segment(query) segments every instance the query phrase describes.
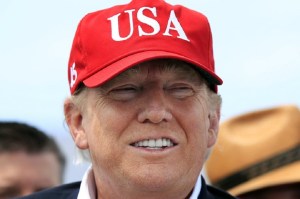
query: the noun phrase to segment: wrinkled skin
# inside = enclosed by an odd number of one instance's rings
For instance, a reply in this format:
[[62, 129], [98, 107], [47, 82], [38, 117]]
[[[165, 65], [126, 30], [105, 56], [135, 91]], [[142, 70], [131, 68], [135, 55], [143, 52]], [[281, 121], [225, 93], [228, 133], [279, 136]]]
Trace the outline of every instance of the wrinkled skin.
[[[86, 90], [86, 95], [83, 108], [79, 108], [70, 98], [65, 101], [65, 113], [70, 130], [76, 145], [81, 149], [89, 149], [91, 156], [98, 194], [98, 198], [185, 198], [190, 194], [204, 163], [207, 150], [215, 143], [218, 129], [219, 115], [219, 107], [211, 111], [208, 99], [207, 90], [201, 77], [195, 70], [188, 66], [174, 69], [162, 69], [162, 62], [146, 62], [136, 70], [126, 72], [100, 87]], [[134, 144], [144, 140], [166, 138], [172, 140], [173, 146], [156, 149], [149, 147], [138, 147]]]

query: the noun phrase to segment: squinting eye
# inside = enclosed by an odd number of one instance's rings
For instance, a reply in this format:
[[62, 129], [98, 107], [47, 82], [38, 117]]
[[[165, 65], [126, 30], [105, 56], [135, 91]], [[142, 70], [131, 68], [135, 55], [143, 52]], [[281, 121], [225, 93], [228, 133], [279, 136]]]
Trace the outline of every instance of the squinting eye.
[[170, 94], [176, 98], [181, 99], [192, 96], [194, 93], [194, 92], [193, 88], [189, 86], [180, 85], [178, 86], [173, 86], [167, 89], [167, 90]]
[[133, 98], [137, 95], [139, 90], [136, 86], [126, 85], [127, 86], [123, 86], [115, 88], [110, 91], [109, 92], [109, 96], [114, 99], [116, 100], [125, 101], [129, 100]]

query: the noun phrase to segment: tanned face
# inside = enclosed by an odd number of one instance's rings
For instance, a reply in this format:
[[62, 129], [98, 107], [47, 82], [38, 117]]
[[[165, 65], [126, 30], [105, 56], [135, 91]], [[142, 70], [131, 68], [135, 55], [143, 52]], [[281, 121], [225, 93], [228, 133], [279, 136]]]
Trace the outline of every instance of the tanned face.
[[93, 165], [93, 169], [98, 190], [98, 195], [105, 197], [119, 197], [126, 198], [126, 196], [145, 197], [166, 197], [172, 195], [181, 198], [186, 197], [192, 189], [202, 168], [208, 148], [214, 144], [217, 130], [218, 118], [212, 116], [208, 102], [207, 91], [203, 80], [195, 70], [188, 66], [183, 67], [163, 68], [159, 62], [149, 62], [140, 66], [135, 70], [130, 70], [115, 78], [99, 88], [89, 89], [86, 94], [86, 102], [84, 110], [79, 115], [77, 124], [73, 136], [78, 146], [83, 149], [89, 149]]

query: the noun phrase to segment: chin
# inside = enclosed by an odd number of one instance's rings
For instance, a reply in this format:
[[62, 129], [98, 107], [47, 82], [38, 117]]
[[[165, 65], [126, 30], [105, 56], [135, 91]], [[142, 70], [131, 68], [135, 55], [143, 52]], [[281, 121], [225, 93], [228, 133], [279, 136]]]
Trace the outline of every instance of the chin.
[[156, 168], [152, 165], [147, 168], [145, 167], [141, 170], [135, 171], [137, 172], [131, 173], [134, 175], [130, 177], [135, 185], [135, 186], [139, 186], [140, 188], [144, 188], [143, 187], [149, 191], [158, 191], [166, 189], [173, 186], [175, 182], [179, 182], [178, 181], [182, 176], [178, 170], [177, 171], [173, 169], [165, 168]]
[[165, 178], [161, 177], [159, 178], [152, 176], [146, 176], [142, 178], [139, 178], [136, 182], [137, 184], [135, 185], [139, 187], [142, 189], [153, 192], [160, 192], [166, 190], [168, 190], [174, 184], [174, 180], [168, 179], [170, 178]]

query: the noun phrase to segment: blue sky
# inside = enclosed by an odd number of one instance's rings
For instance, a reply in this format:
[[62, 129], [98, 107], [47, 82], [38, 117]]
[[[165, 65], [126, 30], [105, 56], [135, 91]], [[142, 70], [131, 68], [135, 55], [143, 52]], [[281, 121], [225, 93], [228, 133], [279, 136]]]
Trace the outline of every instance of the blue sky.
[[[199, 0], [195, 1], [173, 0], [166, 1], [175, 4], [179, 3], [202, 12], [209, 18], [213, 34], [215, 59], [217, 72], [224, 82], [219, 91], [223, 98], [222, 121], [239, 114], [253, 110], [285, 104], [295, 104], [300, 106], [300, 22], [300, 0], [255, 0], [249, 1], [227, 0]], [[113, 5], [128, 2], [124, 0], [91, 0], [87, 1], [79, 0], [53, 0], [49, 1], [31, 0], [2, 0], [0, 4], [0, 78], [1, 82], [0, 115], [0, 120], [15, 120], [29, 123], [47, 132], [56, 138], [68, 156], [70, 161], [74, 158], [74, 147], [64, 122], [62, 107], [63, 101], [69, 94], [67, 82], [67, 65], [69, 53], [75, 30], [80, 19], [87, 13]], [[77, 168], [80, 172], [71, 169], [70, 163], [66, 176], [66, 182], [80, 179], [86, 165]]]

